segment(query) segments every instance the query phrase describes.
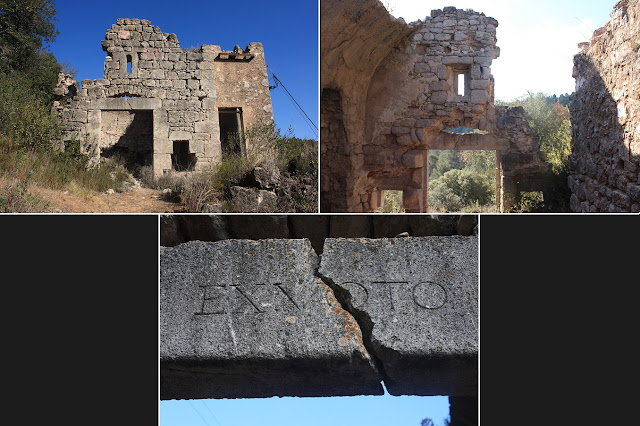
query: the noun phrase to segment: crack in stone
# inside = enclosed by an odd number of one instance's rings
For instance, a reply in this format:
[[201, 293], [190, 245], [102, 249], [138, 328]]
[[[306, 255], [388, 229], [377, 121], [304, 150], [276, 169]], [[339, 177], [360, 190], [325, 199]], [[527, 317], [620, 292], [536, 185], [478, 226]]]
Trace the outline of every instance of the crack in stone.
[[350, 292], [337, 284], [330, 278], [320, 273], [319, 268], [314, 271], [314, 275], [322, 280], [322, 281], [332, 292], [337, 302], [343, 310], [347, 312], [353, 317], [361, 332], [362, 338], [362, 342], [375, 368], [382, 377], [383, 382], [390, 380], [385, 371], [384, 365], [382, 361], [377, 355], [377, 351], [371, 337], [374, 324], [367, 312], [354, 307], [351, 301], [352, 297]]

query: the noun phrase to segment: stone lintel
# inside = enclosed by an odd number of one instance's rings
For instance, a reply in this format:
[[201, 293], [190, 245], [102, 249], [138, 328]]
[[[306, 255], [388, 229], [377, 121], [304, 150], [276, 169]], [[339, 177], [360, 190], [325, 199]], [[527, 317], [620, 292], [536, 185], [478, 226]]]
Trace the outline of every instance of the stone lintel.
[[161, 248], [160, 319], [160, 366], [161, 399], [232, 398], [285, 396], [323, 396], [369, 394], [382, 394], [381, 378], [363, 344], [360, 328], [351, 315], [340, 307], [330, 288], [315, 276], [318, 260], [309, 240], [228, 240], [210, 243], [194, 241], [170, 248]]
[[91, 101], [91, 109], [110, 110], [153, 110], [161, 108], [162, 103], [161, 99], [149, 98], [137, 98], [112, 98], [100, 99]]
[[429, 149], [436, 150], [492, 150], [501, 151], [510, 149], [510, 141], [504, 138], [496, 137], [490, 134], [486, 135], [477, 134], [463, 135], [441, 133], [429, 140], [428, 145]]
[[447, 236], [443, 237], [431, 237], [380, 239], [325, 239], [319, 275], [332, 286], [338, 298], [354, 316], [362, 328], [369, 351], [383, 367], [382, 372], [388, 393], [395, 395], [473, 395], [477, 393], [478, 357], [478, 237]]

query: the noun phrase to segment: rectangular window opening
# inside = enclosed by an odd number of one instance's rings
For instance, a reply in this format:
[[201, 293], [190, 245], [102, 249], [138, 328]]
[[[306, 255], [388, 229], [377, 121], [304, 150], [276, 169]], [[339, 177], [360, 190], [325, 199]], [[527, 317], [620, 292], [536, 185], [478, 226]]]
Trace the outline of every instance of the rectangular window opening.
[[176, 171], [193, 171], [196, 161], [197, 161], [194, 153], [190, 153], [189, 148], [189, 141], [173, 141], [173, 153], [171, 156], [172, 165], [172, 169]]
[[243, 119], [242, 108], [237, 107], [235, 108], [218, 108], [219, 118], [220, 137], [222, 152], [224, 156], [240, 155], [244, 155], [244, 148], [245, 144], [243, 132]]
[[464, 96], [465, 94], [465, 74], [461, 73], [457, 75], [457, 93], [455, 93], [459, 96]]
[[428, 162], [428, 183], [427, 204], [429, 213], [456, 213], [467, 212], [492, 213], [497, 212], [496, 202], [498, 197], [499, 172], [497, 168], [497, 152], [492, 150], [430, 150]]
[[381, 192], [378, 206], [377, 211], [381, 213], [404, 213], [405, 211], [403, 203], [403, 190], [381, 190]]
[[132, 56], [130, 55], [126, 55], [127, 65], [126, 64], [127, 69], [126, 72], [127, 74], [131, 74], [132, 70]]
[[467, 65], [454, 65], [450, 67], [450, 76], [449, 78], [453, 77], [453, 81], [449, 80], [450, 83], [452, 83], [454, 95], [457, 97], [470, 97], [470, 67]]

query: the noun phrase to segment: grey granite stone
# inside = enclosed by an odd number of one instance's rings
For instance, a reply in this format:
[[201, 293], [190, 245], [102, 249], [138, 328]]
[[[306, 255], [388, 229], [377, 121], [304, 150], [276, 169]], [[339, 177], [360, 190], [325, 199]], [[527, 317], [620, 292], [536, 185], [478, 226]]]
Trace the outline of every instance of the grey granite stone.
[[478, 317], [478, 248], [477, 237], [446, 236], [431, 237], [376, 239], [326, 239], [319, 273], [334, 289], [336, 296], [354, 316], [362, 329], [369, 351], [382, 367], [386, 387], [390, 394], [437, 395], [472, 395], [477, 393]]
[[382, 394], [381, 379], [363, 343], [360, 329], [352, 316], [341, 308], [330, 288], [314, 275], [319, 261], [307, 239], [301, 240], [228, 240], [209, 243], [193, 241], [170, 248], [161, 248], [160, 321], [161, 399], [228, 398], [284, 396], [322, 396], [368, 394]]

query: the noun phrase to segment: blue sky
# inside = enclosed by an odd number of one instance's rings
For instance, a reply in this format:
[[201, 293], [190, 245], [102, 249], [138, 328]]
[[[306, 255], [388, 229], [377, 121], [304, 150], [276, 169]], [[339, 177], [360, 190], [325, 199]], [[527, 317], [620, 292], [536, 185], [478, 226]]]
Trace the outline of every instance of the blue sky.
[[[318, 3], [314, 0], [279, 0], [209, 1], [187, 0], [174, 1], [154, 0], [111, 0], [107, 2], [60, 0], [54, 0], [57, 11], [59, 36], [49, 49], [60, 62], [67, 62], [78, 71], [78, 80], [103, 78], [106, 53], [102, 51], [101, 43], [107, 30], [119, 18], [132, 18], [147, 19], [167, 33], [175, 33], [183, 49], [203, 44], [220, 45], [222, 49], [231, 50], [236, 44], [244, 47], [251, 42], [260, 42], [264, 45], [266, 62], [318, 128]], [[317, 139], [317, 131], [303, 117], [281, 87], [271, 91], [272, 100], [276, 124], [284, 134], [292, 125], [296, 137]]]
[[406, 22], [412, 22], [430, 15], [431, 9], [441, 9], [446, 6], [455, 6], [460, 9], [470, 8], [498, 20], [497, 36], [502, 55], [493, 62], [492, 70], [495, 80], [495, 98], [502, 100], [509, 100], [526, 95], [527, 91], [554, 94], [573, 93], [576, 84], [572, 77], [573, 55], [578, 52], [577, 43], [589, 40], [594, 30], [604, 25], [610, 18], [610, 14], [618, 0], [412, 0], [381, 0], [395, 17], [404, 17]]
[[162, 401], [160, 407], [160, 426], [248, 426], [252, 425], [271, 426], [325, 426], [329, 425], [406, 426], [419, 426], [422, 419], [428, 417], [432, 419], [436, 425], [441, 426], [449, 413], [448, 397], [426, 397], [406, 396], [394, 397], [386, 396], [314, 398], [278, 398], [258, 399]]

